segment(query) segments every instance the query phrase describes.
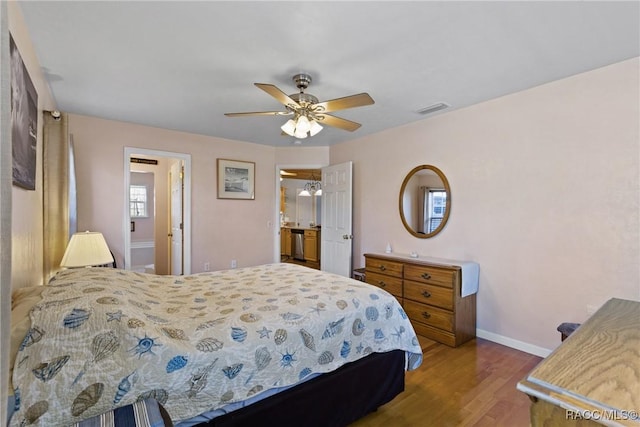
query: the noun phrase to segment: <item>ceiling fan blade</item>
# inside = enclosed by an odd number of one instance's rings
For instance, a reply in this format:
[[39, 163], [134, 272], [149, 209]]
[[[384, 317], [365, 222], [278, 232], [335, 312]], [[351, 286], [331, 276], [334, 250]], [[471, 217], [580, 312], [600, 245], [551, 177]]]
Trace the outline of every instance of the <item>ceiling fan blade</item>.
[[277, 116], [284, 115], [282, 116], [290, 115], [293, 113], [288, 111], [287, 112], [279, 111], [265, 111], [263, 112], [243, 112], [229, 113], [225, 113], [225, 116], [231, 117], [248, 116]]
[[274, 85], [270, 84], [254, 83], [254, 85], [266, 92], [277, 100], [284, 105], [292, 109], [298, 109], [302, 107], [289, 96]]
[[366, 92], [358, 94], [321, 102], [313, 105], [313, 109], [318, 109], [318, 112], [324, 113], [325, 112], [331, 112], [351, 108], [374, 104], [374, 100]]
[[320, 124], [325, 125], [325, 124], [330, 126], [339, 128], [348, 131], [352, 132], [358, 129], [361, 125], [361, 124], [341, 118], [327, 114], [321, 114], [316, 116], [317, 121], [318, 120]]

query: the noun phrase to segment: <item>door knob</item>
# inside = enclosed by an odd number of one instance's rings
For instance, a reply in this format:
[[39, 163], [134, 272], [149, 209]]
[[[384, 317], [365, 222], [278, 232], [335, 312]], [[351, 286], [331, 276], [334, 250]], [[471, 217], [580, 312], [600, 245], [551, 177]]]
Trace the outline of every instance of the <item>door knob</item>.
[[346, 234], [341, 237], [346, 240], [353, 239], [353, 235], [348, 235]]

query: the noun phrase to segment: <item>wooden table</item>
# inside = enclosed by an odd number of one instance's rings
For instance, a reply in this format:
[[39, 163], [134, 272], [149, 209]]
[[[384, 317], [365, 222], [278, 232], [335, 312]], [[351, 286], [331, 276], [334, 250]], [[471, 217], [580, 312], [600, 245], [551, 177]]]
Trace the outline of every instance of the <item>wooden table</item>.
[[518, 383], [517, 388], [531, 397], [531, 426], [594, 426], [599, 425], [622, 426], [640, 426], [640, 302], [613, 298], [608, 301], [532, 371], [526, 378]]

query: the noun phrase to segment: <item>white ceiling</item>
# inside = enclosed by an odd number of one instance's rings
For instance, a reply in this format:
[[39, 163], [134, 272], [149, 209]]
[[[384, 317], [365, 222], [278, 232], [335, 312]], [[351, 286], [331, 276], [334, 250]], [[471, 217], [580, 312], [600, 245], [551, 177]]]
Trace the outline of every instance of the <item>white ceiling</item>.
[[326, 100], [368, 91], [376, 104], [337, 112], [333, 115], [361, 123], [362, 127], [353, 133], [327, 127], [317, 136], [303, 140], [302, 146], [327, 146], [425, 118], [416, 111], [440, 101], [451, 105], [450, 111], [640, 55], [640, 1], [453, 2], [420, 1], [404, 2], [326, 1], [270, 2], [173, 1], [111, 2], [75, 1], [27, 1], [19, 2], [40, 63], [49, 82], [58, 110], [242, 141], [279, 146], [291, 146], [296, 139], [282, 136], [279, 128], [287, 119], [273, 116], [229, 119], [224, 112], [281, 110], [285, 108], [266, 93], [254, 86], [254, 82], [274, 84], [288, 94], [298, 92], [290, 77], [299, 72], [311, 73], [313, 81], [307, 92]]

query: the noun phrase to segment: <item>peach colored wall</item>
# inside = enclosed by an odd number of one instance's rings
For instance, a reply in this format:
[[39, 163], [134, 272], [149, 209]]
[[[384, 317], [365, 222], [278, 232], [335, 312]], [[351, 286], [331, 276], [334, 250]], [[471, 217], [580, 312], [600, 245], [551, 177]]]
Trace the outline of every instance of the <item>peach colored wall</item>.
[[[6, 48], [8, 57], [9, 33], [11, 33], [38, 94], [38, 110], [39, 116], [37, 134], [37, 169], [36, 178], [37, 182], [35, 191], [27, 191], [17, 187], [6, 188], [12, 184], [3, 178], [2, 222], [6, 225], [10, 222], [11, 235], [6, 235], [4, 225], [1, 240], [11, 239], [11, 280], [5, 280], [8, 262], [3, 251], [3, 276], [1, 294], [2, 324], [0, 334], [0, 419], [6, 419], [6, 395], [8, 376], [9, 318], [10, 310], [7, 297], [11, 290], [26, 286], [42, 285], [43, 279], [43, 265], [42, 164], [42, 135], [43, 121], [41, 115], [43, 109], [50, 110], [56, 107], [43, 75], [28, 34], [19, 6], [13, 2], [3, 2], [0, 6], [0, 28], [3, 52]], [[8, 87], [7, 83], [10, 79], [10, 69], [3, 62], [2, 67], [2, 88], [3, 98], [1, 127], [3, 131], [2, 138], [3, 150], [2, 163], [4, 168], [11, 164], [11, 160], [4, 157], [5, 152], [11, 153], [11, 149], [5, 150], [11, 142], [5, 130], [10, 128], [10, 120], [5, 100]], [[11, 206], [11, 215], [5, 210], [5, 206]]]
[[[630, 60], [445, 114], [331, 147], [331, 163], [354, 160], [354, 266], [364, 265], [363, 253], [384, 251], [387, 241], [399, 252], [478, 261], [481, 271], [478, 299], [478, 326], [480, 335], [543, 355], [561, 342], [556, 327], [562, 322], [584, 322], [588, 305], [599, 306], [611, 297], [640, 300], [639, 202], [640, 198], [639, 58]], [[436, 237], [424, 240], [413, 237], [404, 229], [398, 214], [398, 192], [405, 175], [418, 164], [434, 164], [446, 174], [452, 190], [452, 211], [446, 228]]]
[[330, 147], [310, 147], [294, 145], [294, 146], [284, 148], [284, 147], [275, 148], [275, 161], [278, 166], [286, 166], [291, 167], [308, 165], [310, 167], [316, 167], [329, 165]]
[[[275, 206], [275, 148], [261, 145], [166, 130], [78, 115], [70, 115], [70, 131], [73, 135], [76, 149], [78, 186], [78, 229], [101, 230], [117, 257], [122, 257], [124, 243], [123, 230], [124, 189], [123, 175], [124, 171], [123, 159], [125, 146], [190, 154], [192, 163], [192, 272], [204, 271], [204, 263], [210, 262], [212, 271], [229, 268], [232, 259], [236, 259], [239, 267], [273, 261], [273, 254]], [[217, 199], [216, 181], [216, 158], [251, 161], [256, 163], [256, 179], [255, 200], [231, 200]]]
[[12, 288], [16, 289], [21, 287], [41, 285], [43, 280], [43, 219], [42, 210], [43, 206], [42, 179], [42, 149], [43, 145], [42, 134], [43, 124], [42, 113], [43, 109], [52, 109], [54, 102], [29, 37], [19, 6], [13, 2], [7, 2], [9, 29], [38, 94], [38, 108], [37, 151], [36, 188], [34, 192], [13, 186], [12, 191]]

